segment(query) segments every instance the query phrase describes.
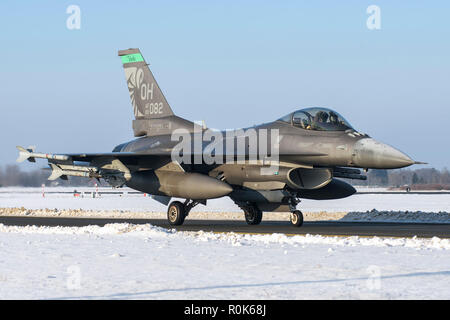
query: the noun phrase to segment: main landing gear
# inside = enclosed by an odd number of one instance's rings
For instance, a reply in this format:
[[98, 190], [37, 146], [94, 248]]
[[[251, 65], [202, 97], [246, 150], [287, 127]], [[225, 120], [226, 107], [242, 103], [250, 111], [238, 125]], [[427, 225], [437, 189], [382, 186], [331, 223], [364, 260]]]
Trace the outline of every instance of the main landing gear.
[[262, 220], [263, 212], [259, 209], [255, 203], [245, 202], [247, 203], [240, 203], [236, 202], [237, 205], [244, 211], [245, 219], [248, 225], [256, 225], [260, 224]]
[[261, 210], [255, 206], [250, 206], [243, 208], [245, 215], [245, 219], [248, 225], [257, 225], [261, 223], [263, 214]]
[[191, 209], [200, 203], [201, 202], [197, 201], [187, 199], [184, 203], [183, 203], [179, 201], [174, 201], [169, 204], [167, 213], [168, 221], [170, 225], [177, 226], [182, 225], [185, 219], [188, 215]]
[[[206, 201], [197, 200], [193, 200], [187, 199], [184, 203], [179, 201], [174, 201], [169, 204], [167, 214], [168, 221], [170, 225], [174, 226], [178, 226], [183, 224], [185, 219], [188, 215], [191, 209], [200, 203], [206, 204]], [[257, 204], [251, 203], [246, 203], [244, 204], [238, 204], [243, 210], [245, 215], [245, 219], [248, 225], [257, 225], [261, 223], [263, 215], [263, 211], [258, 208]], [[293, 226], [298, 227], [303, 226], [303, 215], [300, 210], [296, 210], [296, 206], [299, 202], [299, 200], [295, 198], [291, 198], [289, 201], [289, 207], [291, 212], [290, 216], [290, 220]]]
[[[245, 219], [248, 225], [257, 225], [261, 223], [263, 215], [263, 212], [261, 211], [256, 203], [251, 203], [248, 202], [244, 203], [237, 203], [242, 210], [243, 210], [245, 215]], [[301, 211], [296, 209], [296, 207], [301, 200], [293, 196], [288, 201], [289, 209], [291, 213], [290, 216], [290, 220], [293, 226], [298, 227], [303, 226], [303, 215]]]

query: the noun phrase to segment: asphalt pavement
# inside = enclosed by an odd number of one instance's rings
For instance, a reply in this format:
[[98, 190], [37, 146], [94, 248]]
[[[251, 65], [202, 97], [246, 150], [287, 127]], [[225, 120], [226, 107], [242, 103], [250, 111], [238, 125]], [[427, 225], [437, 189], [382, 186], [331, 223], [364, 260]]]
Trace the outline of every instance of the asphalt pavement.
[[0, 223], [6, 225], [25, 226], [29, 225], [44, 226], [57, 226], [78, 227], [92, 225], [103, 226], [107, 224], [116, 223], [149, 224], [170, 229], [174, 228], [181, 231], [201, 231], [220, 232], [253, 233], [262, 233], [266, 234], [275, 233], [279, 233], [291, 235], [302, 235], [309, 234], [313, 235], [340, 236], [369, 236], [392, 237], [431, 237], [450, 238], [450, 224], [399, 223], [363, 222], [313, 221], [315, 222], [306, 222], [300, 227], [295, 227], [291, 225], [289, 221], [264, 221], [259, 225], [253, 226], [247, 225], [245, 221], [225, 220], [192, 220], [188, 217], [182, 226], [173, 227], [164, 219], [132, 219], [110, 218], [87, 218], [43, 217], [5, 216], [0, 216]]

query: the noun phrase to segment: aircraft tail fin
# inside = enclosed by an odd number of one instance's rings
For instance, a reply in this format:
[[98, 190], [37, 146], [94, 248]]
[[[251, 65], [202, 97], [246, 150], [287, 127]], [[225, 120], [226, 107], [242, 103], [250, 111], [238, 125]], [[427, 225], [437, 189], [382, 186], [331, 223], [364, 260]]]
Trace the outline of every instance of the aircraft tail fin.
[[129, 92], [134, 112], [135, 119], [157, 119], [175, 115], [172, 110], [162, 92], [153, 75], [138, 48], [133, 49], [121, 50], [117, 53], [121, 58], [126, 77]]

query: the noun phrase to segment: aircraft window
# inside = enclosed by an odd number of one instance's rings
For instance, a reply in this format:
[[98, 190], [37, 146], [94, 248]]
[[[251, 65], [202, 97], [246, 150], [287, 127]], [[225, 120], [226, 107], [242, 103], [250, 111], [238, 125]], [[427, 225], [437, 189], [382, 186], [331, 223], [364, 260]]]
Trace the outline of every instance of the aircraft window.
[[290, 124], [291, 122], [292, 113], [290, 114], [289, 114], [277, 120], [285, 122]]

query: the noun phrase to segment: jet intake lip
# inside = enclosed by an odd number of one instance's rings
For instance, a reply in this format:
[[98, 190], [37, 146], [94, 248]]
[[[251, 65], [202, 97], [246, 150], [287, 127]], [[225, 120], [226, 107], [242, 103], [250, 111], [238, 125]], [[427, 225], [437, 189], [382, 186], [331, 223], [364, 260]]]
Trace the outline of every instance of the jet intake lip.
[[389, 145], [379, 142], [371, 138], [364, 138], [357, 141], [354, 146], [352, 156], [352, 161], [356, 166], [364, 168], [385, 169], [393, 169], [406, 167], [416, 163], [410, 157]]

